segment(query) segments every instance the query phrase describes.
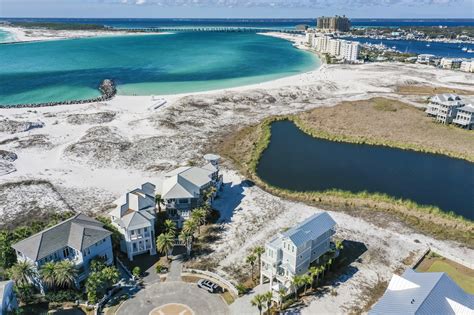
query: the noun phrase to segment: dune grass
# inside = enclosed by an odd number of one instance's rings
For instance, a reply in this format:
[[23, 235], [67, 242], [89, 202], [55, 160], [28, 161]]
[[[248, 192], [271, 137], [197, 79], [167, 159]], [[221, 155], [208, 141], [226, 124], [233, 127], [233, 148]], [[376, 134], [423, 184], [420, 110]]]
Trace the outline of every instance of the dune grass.
[[[410, 200], [398, 199], [385, 194], [364, 192], [356, 193], [339, 190], [335, 190], [304, 192], [293, 191], [273, 186], [265, 182], [257, 176], [257, 168], [260, 157], [269, 144], [271, 136], [271, 124], [276, 121], [283, 120], [291, 120], [304, 132], [314, 137], [322, 138], [335, 141], [370, 144], [374, 144], [433, 153], [442, 153], [439, 149], [430, 147], [418, 147], [411, 144], [401, 143], [396, 143], [388, 141], [382, 142], [369, 136], [349, 136], [343, 133], [331, 133], [323, 129], [316, 129], [311, 125], [307, 115], [316, 113], [316, 111], [308, 112], [296, 115], [270, 117], [256, 125], [243, 128], [229, 135], [220, 141], [216, 149], [220, 154], [229, 159], [247, 176], [263, 189], [275, 195], [291, 200], [300, 201], [320, 207], [336, 210], [345, 210], [349, 211], [361, 209], [372, 211], [382, 211], [394, 215], [411, 227], [440, 239], [448, 239], [458, 241], [474, 249], [474, 226], [473, 222], [451, 212], [445, 212], [436, 207], [420, 205]], [[374, 99], [367, 104], [375, 111], [386, 113], [392, 113], [407, 105], [398, 103], [390, 104], [384, 99]], [[461, 157], [474, 162], [474, 156], [462, 154], [458, 152], [448, 152], [450, 156]], [[474, 134], [470, 134], [472, 140], [467, 139], [463, 141], [474, 141]], [[386, 124], [382, 121], [381, 123], [391, 128], [390, 124]], [[380, 107], [374, 109], [374, 105]]]

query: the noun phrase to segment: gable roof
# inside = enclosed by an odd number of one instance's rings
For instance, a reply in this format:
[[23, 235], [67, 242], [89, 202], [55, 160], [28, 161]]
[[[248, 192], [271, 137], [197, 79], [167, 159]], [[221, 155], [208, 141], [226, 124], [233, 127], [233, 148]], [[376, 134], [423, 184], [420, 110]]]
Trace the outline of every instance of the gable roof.
[[464, 103], [459, 95], [450, 93], [445, 93], [443, 94], [438, 94], [433, 97], [432, 97], [431, 101], [440, 103], [444, 105], [450, 106], [454, 106], [463, 105]]
[[458, 111], [463, 111], [467, 112], [474, 113], [474, 105], [472, 104], [468, 104], [462, 107], [458, 108]]
[[296, 226], [281, 234], [284, 238], [288, 238], [297, 246], [301, 245], [307, 242], [307, 241], [316, 239], [323, 234], [334, 227], [337, 224], [327, 212], [321, 212], [313, 215]]
[[474, 296], [465, 292], [444, 273], [440, 272], [434, 272], [420, 273], [408, 268], [402, 276], [393, 276], [385, 293], [369, 313], [374, 315], [383, 314], [469, 314], [474, 314]]
[[198, 196], [202, 187], [212, 181], [212, 175], [218, 170], [213, 166], [206, 165], [205, 167], [180, 167], [166, 174], [163, 184], [162, 195], [164, 199], [194, 198]]
[[122, 217], [120, 221], [120, 225], [125, 228], [130, 229], [137, 229], [151, 226], [151, 221], [154, 217], [150, 218], [151, 214], [150, 214], [146, 211], [133, 211]]
[[80, 251], [94, 244], [113, 233], [103, 228], [103, 223], [82, 214], [78, 214], [54, 226], [29, 237], [13, 245], [13, 248], [34, 261], [41, 259], [67, 246]]

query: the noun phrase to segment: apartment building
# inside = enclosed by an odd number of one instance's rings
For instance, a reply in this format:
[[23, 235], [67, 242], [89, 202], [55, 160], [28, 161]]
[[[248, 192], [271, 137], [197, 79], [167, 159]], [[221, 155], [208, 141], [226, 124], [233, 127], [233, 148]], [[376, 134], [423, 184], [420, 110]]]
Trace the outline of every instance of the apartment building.
[[442, 58], [440, 62], [440, 67], [444, 69], [458, 69], [460, 68], [463, 61], [462, 59], [456, 58]]
[[461, 62], [460, 70], [464, 72], [468, 72], [473, 73], [474, 71], [474, 60], [465, 60]]
[[156, 208], [156, 198], [155, 200], [156, 186], [150, 183], [144, 183], [141, 187], [126, 193], [114, 202], [116, 206], [109, 214], [113, 225], [117, 228], [122, 235], [120, 247], [121, 251], [127, 254], [129, 260], [132, 261], [134, 256], [148, 252], [151, 256], [156, 254], [155, 234]]
[[349, 19], [345, 16], [337, 16], [337, 15], [333, 17], [326, 17], [322, 16], [317, 18], [317, 29], [318, 31], [327, 32], [347, 32], [349, 31], [351, 27], [351, 23]]
[[336, 223], [327, 212], [322, 212], [313, 215], [296, 226], [283, 233], [278, 234], [266, 244], [264, 253], [261, 258], [261, 264], [260, 285], [268, 281], [270, 290], [277, 291], [281, 288], [285, 288], [288, 293], [291, 288], [294, 276], [306, 274], [313, 263], [318, 263], [321, 256], [330, 251], [335, 249], [334, 245], [331, 241], [331, 237], [335, 234], [335, 229]]

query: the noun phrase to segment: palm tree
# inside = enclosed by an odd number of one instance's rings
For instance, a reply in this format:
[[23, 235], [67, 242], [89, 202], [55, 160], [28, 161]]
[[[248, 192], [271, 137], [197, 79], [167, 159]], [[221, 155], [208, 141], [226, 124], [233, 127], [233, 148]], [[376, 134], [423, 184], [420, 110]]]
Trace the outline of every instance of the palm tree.
[[303, 284], [303, 280], [301, 276], [296, 275], [296, 276], [293, 277], [292, 283], [294, 290], [295, 295], [295, 299], [298, 300], [298, 296], [299, 297], [297, 293], [298, 288]]
[[197, 228], [198, 227], [196, 222], [191, 218], [192, 219], [189, 219], [184, 223], [182, 231], [186, 234], [192, 236], [195, 232]]
[[176, 232], [176, 223], [173, 221], [169, 219], [168, 219], [164, 221], [164, 225], [165, 233], [170, 234], [174, 236]]
[[162, 233], [157, 237], [156, 244], [158, 251], [163, 254], [166, 254], [166, 258], [168, 259], [168, 255], [174, 244], [174, 236], [168, 233]]
[[56, 277], [55, 273], [56, 265], [54, 262], [50, 261], [51, 262], [46, 262], [41, 268], [39, 272], [41, 278], [43, 283], [48, 287], [51, 288], [56, 284]]
[[26, 261], [19, 261], [9, 269], [9, 273], [12, 280], [14, 280], [17, 284], [22, 285], [26, 285], [29, 283], [29, 279], [31, 279], [35, 273], [34, 267], [33, 266], [30, 262]]
[[259, 246], [255, 247], [253, 251], [255, 255], [257, 255], [258, 259], [259, 273], [261, 270], [260, 271], [261, 267], [261, 256], [265, 251], [265, 250], [262, 246]]
[[341, 240], [337, 240], [335, 246], [336, 244], [336, 249], [340, 251], [341, 250], [344, 248], [343, 241]]
[[251, 266], [251, 275], [252, 281], [254, 278], [254, 268], [255, 262], [257, 258], [255, 255], [251, 254], [246, 258], [246, 263], [250, 264]]
[[158, 204], [158, 211], [161, 212], [161, 204], [162, 198], [161, 194], [156, 194], [155, 198], [155, 202], [157, 206]]
[[266, 299], [265, 300], [265, 296], [260, 294], [257, 294], [252, 298], [251, 303], [252, 306], [257, 306], [260, 315], [262, 314], [262, 309]]
[[198, 227], [198, 234], [200, 234], [200, 226], [204, 224], [205, 224], [206, 220], [207, 214], [206, 210], [203, 208], [197, 208], [199, 209], [195, 209], [191, 214], [191, 219], [195, 221], [197, 223]]
[[314, 280], [316, 277], [317, 281], [319, 276], [320, 271], [318, 267], [314, 266], [309, 268], [309, 272], [312, 278], [312, 288], [314, 284]]
[[325, 272], [326, 268], [323, 264], [322, 266], [318, 267], [320, 268], [320, 272], [322, 273], [321, 279], [325, 278], [324, 277]]
[[264, 296], [266, 302], [266, 306], [268, 314], [270, 314], [270, 310], [272, 302], [273, 295], [272, 291], [269, 291], [265, 293]]
[[56, 285], [63, 287], [71, 287], [74, 283], [78, 272], [76, 267], [71, 261], [67, 260], [63, 260], [55, 264], [54, 273], [55, 281]]
[[313, 278], [309, 275], [306, 275], [302, 276], [302, 283], [304, 283], [304, 293], [306, 296], [307, 290], [307, 286], [312, 284], [313, 280]]
[[280, 300], [280, 307], [279, 307], [281, 312], [282, 309], [283, 301], [283, 300], [286, 294], [286, 289], [284, 288], [279, 288], [278, 292]]

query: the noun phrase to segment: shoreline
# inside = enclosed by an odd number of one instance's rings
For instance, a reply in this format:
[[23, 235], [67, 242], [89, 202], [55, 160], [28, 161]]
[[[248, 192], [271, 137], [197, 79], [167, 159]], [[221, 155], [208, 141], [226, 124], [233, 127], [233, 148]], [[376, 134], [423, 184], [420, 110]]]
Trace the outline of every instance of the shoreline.
[[[119, 98], [135, 98], [135, 99], [156, 97], [168, 100], [175, 100], [179, 98], [194, 95], [202, 95], [226, 92], [238, 92], [256, 89], [279, 88], [286, 87], [307, 85], [311, 84], [309, 79], [326, 69], [326, 64], [323, 59], [315, 52], [302, 45], [293, 45], [295, 49], [303, 50], [314, 55], [315, 61], [315, 68], [296, 74], [260, 82], [235, 86], [234, 87], [213, 89], [195, 92], [188, 92], [165, 94], [136, 95], [116, 94], [112, 100]], [[283, 33], [272, 32], [270, 33], [257, 33], [257, 35], [266, 36], [282, 39], [296, 43], [289, 38], [303, 35], [291, 35]], [[22, 106], [22, 104], [8, 106], [4, 105], [0, 105], [0, 110], [5, 109], [13, 110], [11, 109], [32, 108], [39, 109], [46, 106]], [[77, 105], [94, 104], [85, 102], [79, 102], [75, 103], [54, 105], [54, 107], [71, 106]], [[130, 36], [147, 34], [154, 35], [158, 34], [163, 35], [171, 33], [128, 33]], [[66, 38], [52, 38], [47, 40], [54, 40], [73, 39], [76, 37], [70, 37]], [[9, 44], [22, 43], [21, 41], [13, 43], [0, 43], [0, 44]], [[45, 41], [42, 39], [37, 39], [36, 42]], [[108, 36], [106, 35], [96, 35], [98, 36]], [[123, 35], [116, 34], [118, 37]], [[91, 35], [90, 37], [94, 37], [95, 35]], [[85, 37], [77, 37], [80, 38], [87, 38]], [[33, 42], [31, 41], [23, 41], [26, 42]]]

